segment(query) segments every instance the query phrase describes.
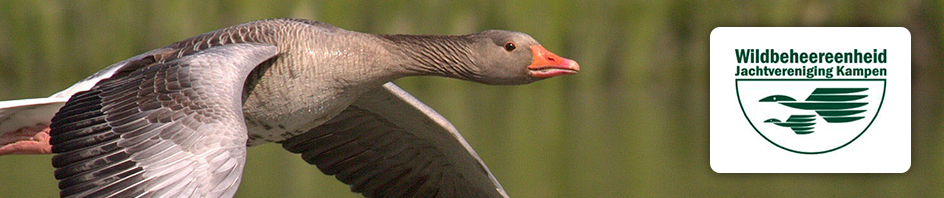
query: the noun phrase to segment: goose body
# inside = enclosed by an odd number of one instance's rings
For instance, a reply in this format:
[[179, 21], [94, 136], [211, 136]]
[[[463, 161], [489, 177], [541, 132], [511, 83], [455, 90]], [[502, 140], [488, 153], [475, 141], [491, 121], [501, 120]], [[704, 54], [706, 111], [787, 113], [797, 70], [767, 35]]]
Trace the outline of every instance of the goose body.
[[[316, 21], [292, 19], [275, 19], [250, 22], [196, 36], [119, 62], [48, 98], [0, 102], [0, 132], [17, 131], [0, 136], [0, 155], [18, 153], [43, 154], [51, 147], [61, 194], [65, 197], [231, 197], [239, 184], [248, 146], [275, 142], [352, 187], [352, 191], [371, 197], [507, 197], [501, 186], [478, 156], [452, 125], [437, 113], [389, 81], [402, 77], [421, 75], [442, 76], [490, 84], [524, 84], [550, 77], [575, 73], [579, 68], [574, 61], [556, 56], [523, 33], [496, 30], [457, 36], [378, 35], [349, 31]], [[46, 124], [49, 132], [47, 142], [42, 140]]]

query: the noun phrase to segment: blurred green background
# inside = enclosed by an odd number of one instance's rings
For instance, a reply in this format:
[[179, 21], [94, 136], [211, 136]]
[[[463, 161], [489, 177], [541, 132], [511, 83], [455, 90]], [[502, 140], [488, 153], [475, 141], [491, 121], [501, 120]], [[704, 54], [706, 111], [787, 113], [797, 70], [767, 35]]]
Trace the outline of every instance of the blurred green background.
[[[309, 1], [301, 0], [165, 1], [21, 1], [0, 1], [0, 100], [48, 96], [108, 65], [149, 50], [208, 31], [257, 19], [295, 17], [322, 21], [353, 31], [394, 34], [465, 34], [488, 29], [506, 29], [529, 33], [553, 53], [579, 61], [583, 71], [578, 75], [555, 78], [524, 86], [491, 86], [434, 77], [413, 77], [396, 81], [401, 86], [451, 120], [483, 158], [512, 197], [818, 197], [822, 196], [887, 197], [944, 197], [944, 138], [942, 105], [942, 58], [944, 2], [936, 1], [818, 1], [789, 0], [757, 1], [652, 1], [648, 0], [610, 1], [542, 0], [516, 1], [492, 0], [452, 1]], [[905, 174], [716, 174], [710, 169], [708, 159], [708, 50], [710, 30], [719, 26], [904, 26], [912, 33], [913, 74], [912, 167]], [[251, 148], [238, 197], [360, 197], [332, 177], [326, 176], [274, 143]], [[48, 156], [0, 156], [0, 197], [53, 197], [59, 195]]]

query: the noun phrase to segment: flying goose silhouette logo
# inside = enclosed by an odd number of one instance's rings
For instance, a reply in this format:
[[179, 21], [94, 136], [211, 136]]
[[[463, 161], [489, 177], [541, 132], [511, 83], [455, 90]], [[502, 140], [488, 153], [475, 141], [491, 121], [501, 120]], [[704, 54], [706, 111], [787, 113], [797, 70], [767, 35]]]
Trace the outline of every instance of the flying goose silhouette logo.
[[759, 102], [775, 102], [794, 109], [809, 110], [815, 111], [816, 115], [791, 115], [785, 122], [775, 118], [766, 119], [763, 123], [771, 123], [779, 126], [791, 128], [796, 134], [801, 135], [810, 134], [814, 132], [814, 127], [817, 114], [828, 123], [846, 123], [860, 120], [865, 117], [857, 115], [866, 111], [863, 109], [855, 109], [865, 106], [869, 102], [856, 102], [868, 96], [860, 93], [869, 89], [867, 88], [817, 88], [803, 101], [798, 101], [791, 97], [783, 95], [771, 95], [759, 100]]
[[792, 152], [802, 154], [818, 154], [831, 152], [850, 144], [864, 134], [875, 121], [882, 109], [884, 103], [886, 87], [886, 79], [735, 79], [735, 93], [738, 98], [737, 102], [748, 124], [763, 139], [777, 147]]

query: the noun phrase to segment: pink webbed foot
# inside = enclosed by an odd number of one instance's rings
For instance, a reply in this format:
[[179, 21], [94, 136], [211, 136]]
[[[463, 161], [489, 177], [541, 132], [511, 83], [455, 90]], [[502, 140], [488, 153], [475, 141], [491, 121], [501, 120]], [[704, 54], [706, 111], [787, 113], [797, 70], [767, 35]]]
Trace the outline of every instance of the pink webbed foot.
[[0, 136], [0, 156], [14, 154], [51, 154], [50, 133], [49, 135], [50, 130], [49, 126], [38, 124], [34, 127], [23, 127], [13, 132], [5, 133]]

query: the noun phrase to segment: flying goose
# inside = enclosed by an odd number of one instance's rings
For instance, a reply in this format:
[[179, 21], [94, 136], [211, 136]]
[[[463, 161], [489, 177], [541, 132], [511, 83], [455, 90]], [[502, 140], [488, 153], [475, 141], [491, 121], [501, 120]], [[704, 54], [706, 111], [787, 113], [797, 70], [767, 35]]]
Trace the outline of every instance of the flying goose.
[[806, 110], [813, 110], [825, 120], [830, 123], [843, 123], [855, 121], [864, 118], [863, 116], [853, 116], [866, 111], [861, 109], [853, 109], [867, 105], [867, 102], [854, 102], [857, 100], [867, 97], [867, 95], [852, 95], [854, 94], [868, 90], [868, 88], [816, 88], [804, 102], [797, 102], [794, 98], [783, 95], [773, 95], [760, 99], [759, 102], [776, 102], [785, 106], [797, 109]]
[[390, 82], [401, 77], [424, 75], [442, 76], [488, 84], [524, 84], [560, 75], [575, 74], [579, 69], [577, 62], [552, 54], [528, 35], [513, 31], [490, 30], [472, 34], [451, 36], [366, 34], [342, 29], [322, 22], [297, 19], [272, 19], [250, 22], [199, 35], [116, 63], [50, 97], [0, 102], [0, 133], [0, 155], [18, 153], [35, 154], [54, 153], [53, 162], [62, 197], [231, 197], [236, 191], [245, 162], [247, 147], [270, 142], [278, 143], [328, 175], [332, 175], [366, 197], [509, 197], [476, 153], [449, 122], [433, 110]]
[[[773, 95], [760, 99], [759, 102], [776, 102], [785, 106], [797, 109], [806, 110], [813, 110], [828, 123], [844, 123], [851, 122], [865, 118], [862, 116], [854, 116], [867, 110], [855, 109], [868, 104], [867, 102], [853, 102], [868, 96], [866, 95], [851, 95], [868, 90], [868, 88], [816, 88], [804, 102], [797, 102], [794, 98], [783, 95]], [[810, 134], [814, 132], [815, 119], [816, 115], [791, 115], [785, 122], [775, 118], [771, 118], [764, 121], [764, 123], [771, 123], [783, 127], [791, 128], [796, 134], [801, 135]]]
[[791, 128], [795, 133], [799, 135], [803, 135], [813, 133], [815, 122], [815, 115], [791, 115], [786, 121], [782, 121], [778, 119], [772, 118], [765, 120], [764, 123], [772, 123], [779, 126], [784, 127]]

